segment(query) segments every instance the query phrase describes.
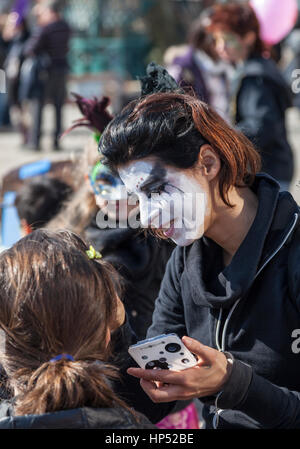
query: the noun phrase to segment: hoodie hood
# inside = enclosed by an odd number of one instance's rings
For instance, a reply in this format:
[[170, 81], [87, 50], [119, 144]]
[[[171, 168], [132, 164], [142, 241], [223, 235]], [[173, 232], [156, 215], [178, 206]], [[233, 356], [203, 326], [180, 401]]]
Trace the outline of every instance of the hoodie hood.
[[[299, 208], [291, 195], [287, 192], [279, 193], [280, 185], [271, 177], [261, 173], [256, 178], [252, 188], [257, 195], [259, 203], [255, 219], [247, 235], [228, 266], [224, 268], [216, 263], [211, 263], [212, 260], [221, 261], [222, 248], [213, 241], [205, 237], [197, 241], [191, 246], [186, 248], [186, 262], [187, 272], [190, 283], [193, 300], [198, 305], [216, 308], [230, 308], [238, 299], [246, 294], [260, 269], [283, 242], [295, 220], [295, 214], [299, 214]], [[281, 212], [277, 213], [279, 203]], [[281, 214], [284, 209], [286, 214]], [[214, 271], [210, 271], [213, 265]]]
[[128, 410], [118, 407], [114, 408], [97, 408], [85, 407], [35, 415], [14, 416], [12, 407], [9, 401], [6, 401], [0, 405], [0, 429], [127, 429], [150, 428], [155, 428], [143, 415], [137, 413], [139, 423]]

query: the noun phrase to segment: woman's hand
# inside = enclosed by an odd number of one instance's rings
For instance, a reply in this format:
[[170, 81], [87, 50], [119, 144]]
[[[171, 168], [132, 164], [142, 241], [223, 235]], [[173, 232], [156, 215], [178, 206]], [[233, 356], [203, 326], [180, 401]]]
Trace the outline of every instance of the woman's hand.
[[126, 371], [131, 375], [141, 379], [140, 383], [143, 389], [153, 402], [157, 403], [162, 402], [170, 402], [176, 400], [188, 400], [194, 398], [198, 398], [215, 394], [220, 391], [227, 380], [229, 375], [228, 362], [225, 355], [219, 351], [204, 345], [197, 341], [189, 337], [183, 337], [182, 340], [185, 346], [198, 357], [198, 362], [196, 366], [182, 371], [156, 370], [147, 370], [139, 368], [130, 368]]

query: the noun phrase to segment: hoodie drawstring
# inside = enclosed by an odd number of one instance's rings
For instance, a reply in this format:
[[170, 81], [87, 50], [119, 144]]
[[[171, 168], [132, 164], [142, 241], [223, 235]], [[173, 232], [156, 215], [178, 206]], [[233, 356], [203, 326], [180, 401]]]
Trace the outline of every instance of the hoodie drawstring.
[[[217, 319], [216, 332], [216, 343], [217, 349], [221, 352], [225, 352], [225, 341], [226, 333], [228, 326], [230, 320], [234, 311], [242, 298], [240, 297], [234, 304], [230, 310], [224, 324], [222, 333], [221, 342], [220, 346], [219, 337], [220, 329], [222, 317], [223, 309], [221, 308], [219, 312], [219, 315]], [[253, 282], [254, 282], [260, 273], [273, 257], [277, 254], [287, 241], [294, 229], [298, 220], [299, 216], [296, 212], [294, 216], [294, 221], [289, 231], [284, 239], [281, 243], [279, 247], [273, 252], [258, 271], [254, 277]], [[213, 420], [213, 425], [214, 429], [217, 429], [219, 421], [219, 416], [223, 409], [218, 409], [218, 400], [222, 392], [222, 391], [217, 394], [215, 401], [215, 414]]]

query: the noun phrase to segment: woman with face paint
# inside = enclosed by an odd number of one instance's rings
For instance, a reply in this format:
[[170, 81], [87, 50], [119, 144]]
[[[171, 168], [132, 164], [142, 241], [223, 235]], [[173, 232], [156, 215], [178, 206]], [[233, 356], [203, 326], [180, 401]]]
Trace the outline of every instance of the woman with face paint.
[[[189, 95], [174, 93], [159, 93], [144, 97], [130, 104], [108, 125], [101, 139], [99, 148], [110, 168], [117, 170], [128, 191], [138, 196], [142, 226], [149, 228], [161, 237], [171, 239], [178, 245], [171, 257], [156, 301], [152, 324], [147, 333], [147, 338], [173, 332], [182, 337], [182, 342], [199, 358], [196, 366], [180, 372], [134, 368], [130, 360], [126, 388], [132, 405], [156, 422], [171, 411], [175, 401], [199, 398], [203, 406], [203, 418], [207, 428], [277, 428], [300, 427], [300, 372], [299, 357], [292, 337], [297, 338], [296, 330], [300, 328], [300, 262], [299, 207], [288, 192], [279, 192], [280, 186], [271, 176], [259, 172], [261, 158], [246, 137], [232, 128], [206, 104]], [[137, 395], [138, 381], [151, 401], [147, 401], [141, 391]]]

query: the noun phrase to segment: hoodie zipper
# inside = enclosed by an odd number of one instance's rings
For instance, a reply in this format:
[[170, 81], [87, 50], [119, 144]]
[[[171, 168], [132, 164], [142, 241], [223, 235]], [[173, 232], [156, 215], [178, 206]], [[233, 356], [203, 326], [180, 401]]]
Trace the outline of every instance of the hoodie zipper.
[[[220, 309], [219, 314], [217, 321], [216, 332], [216, 346], [219, 351], [224, 352], [225, 350], [225, 341], [226, 333], [228, 326], [230, 320], [233, 313], [240, 301], [241, 301], [242, 297], [239, 297], [236, 301], [230, 310], [224, 324], [221, 340], [221, 344], [220, 346], [219, 337], [220, 328], [222, 316], [223, 309]], [[258, 271], [254, 277], [253, 282], [255, 281], [258, 276], [265, 267], [281, 249], [284, 245], [290, 236], [294, 229], [298, 220], [299, 216], [296, 212], [294, 215], [294, 221], [289, 231], [279, 246], [269, 257]], [[223, 410], [218, 408], [218, 401], [221, 391], [217, 396], [215, 402], [215, 414], [213, 420], [213, 425], [214, 429], [217, 429], [219, 421], [219, 415]]]

